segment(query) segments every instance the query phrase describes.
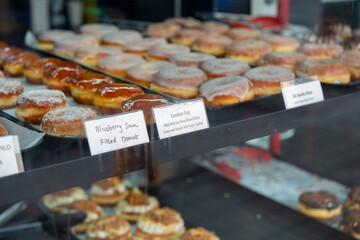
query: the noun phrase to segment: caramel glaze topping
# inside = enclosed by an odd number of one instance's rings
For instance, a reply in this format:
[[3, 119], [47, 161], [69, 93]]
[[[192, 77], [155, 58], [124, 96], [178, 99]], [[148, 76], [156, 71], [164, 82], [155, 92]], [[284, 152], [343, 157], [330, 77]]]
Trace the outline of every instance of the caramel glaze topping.
[[131, 84], [121, 83], [113, 83], [115, 84], [111, 84], [103, 86], [99, 88], [95, 95], [106, 98], [115, 98], [120, 97], [129, 98], [136, 95], [143, 94], [144, 94], [144, 92], [141, 88]]
[[152, 94], [143, 94], [141, 95], [137, 95], [129, 99], [124, 101], [122, 104], [122, 108], [126, 111], [132, 111], [140, 109], [143, 110], [144, 114], [149, 115], [151, 115], [151, 109], [152, 107], [169, 103], [169, 101], [162, 97], [158, 95]]
[[146, 216], [149, 217], [152, 221], [166, 225], [175, 224], [173, 223], [178, 223], [179, 221], [177, 218], [178, 215], [179, 217], [179, 213], [174, 210], [170, 209], [171, 208], [164, 207], [164, 208], [147, 213]]
[[14, 54], [5, 58], [4, 60], [4, 64], [11, 65], [24, 65], [27, 61], [41, 58], [38, 55], [31, 52], [22, 52], [20, 53]]
[[357, 187], [351, 188], [353, 189], [349, 192], [348, 197], [350, 199], [354, 202], [359, 203], [360, 205], [360, 186], [355, 186]]
[[138, 188], [134, 188], [126, 198], [127, 203], [131, 205], [137, 206], [138, 205], [147, 205], [150, 203], [149, 196], [141, 192]]
[[98, 186], [104, 190], [110, 189], [111, 188], [120, 184], [122, 184], [122, 180], [118, 177], [113, 177], [109, 178], [95, 182], [94, 184]]
[[21, 49], [17, 47], [5, 47], [0, 50], [0, 61], [2, 61], [7, 57], [13, 54], [16, 54], [21, 52]]
[[130, 228], [130, 227], [128, 223], [123, 219], [119, 217], [112, 215], [110, 216], [105, 218], [99, 221], [95, 224], [93, 229], [90, 231], [105, 231], [110, 233], [114, 229], [118, 229], [127, 226], [129, 226], [129, 230]]
[[208, 231], [206, 229], [199, 227], [200, 228], [192, 229], [191, 229], [187, 231], [183, 234], [179, 240], [211, 240], [218, 239], [218, 238]]
[[355, 232], [360, 233], [360, 210], [358, 209], [350, 211], [349, 211], [345, 213], [343, 218], [341, 222], [341, 224], [344, 228], [345, 232]]
[[323, 191], [319, 191], [321, 192], [306, 192], [302, 194], [301, 193], [300, 199], [299, 201], [308, 207], [311, 208], [320, 209], [318, 208], [327, 209], [334, 209], [340, 206], [340, 203], [336, 196], [330, 193]]
[[50, 57], [48, 58], [44, 58], [36, 59], [29, 61], [27, 61], [24, 65], [24, 69], [28, 70], [37, 71], [41, 71], [48, 66], [55, 63], [59, 63], [62, 61], [59, 59]]
[[87, 89], [95, 91], [100, 87], [104, 85], [110, 84], [114, 83], [114, 80], [110, 77], [102, 74], [96, 73], [87, 72], [85, 73], [84, 73], [75, 77], [72, 81], [72, 82], [74, 85], [83, 89]]
[[52, 78], [61, 80], [65, 79], [69, 79], [68, 82], [72, 76], [73, 77], [74, 77], [85, 72], [83, 68], [76, 64], [71, 62], [65, 61], [63, 61], [57, 64], [54, 64], [44, 69], [44, 77], [47, 78]]

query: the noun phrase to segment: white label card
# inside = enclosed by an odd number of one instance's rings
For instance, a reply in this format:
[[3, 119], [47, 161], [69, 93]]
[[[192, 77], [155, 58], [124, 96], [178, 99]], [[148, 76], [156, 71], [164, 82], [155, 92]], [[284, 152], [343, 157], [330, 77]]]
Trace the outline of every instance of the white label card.
[[153, 113], [156, 123], [160, 139], [166, 138], [187, 133], [209, 128], [209, 124], [204, 103], [202, 99], [195, 99], [197, 100], [185, 101], [180, 103], [158, 106], [152, 108]]
[[300, 78], [292, 80], [286, 81], [281, 83], [281, 88], [283, 97], [285, 104], [286, 109], [289, 109], [306, 105], [322, 101], [324, 100], [322, 88], [319, 80], [312, 78]]
[[149, 138], [143, 113], [140, 109], [139, 111], [136, 111], [115, 115], [108, 117], [86, 121], [84, 123], [87, 137], [90, 149], [91, 155], [94, 155], [115, 150], [137, 145], [149, 142]]
[[0, 177], [2, 177], [18, 173], [24, 171], [23, 163], [21, 155], [21, 151], [19, 145], [18, 136], [2, 136], [4, 137], [0, 137]]

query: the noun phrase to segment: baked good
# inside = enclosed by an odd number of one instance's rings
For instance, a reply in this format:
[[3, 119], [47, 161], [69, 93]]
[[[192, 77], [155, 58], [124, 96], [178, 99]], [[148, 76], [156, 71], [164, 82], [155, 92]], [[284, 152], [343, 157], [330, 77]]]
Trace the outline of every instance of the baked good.
[[169, 18], [164, 21], [167, 23], [172, 23], [177, 24], [183, 27], [188, 28], [197, 28], [201, 25], [201, 21], [198, 20], [191, 17], [175, 17], [173, 18]]
[[43, 204], [47, 209], [51, 211], [59, 214], [63, 212], [64, 210], [69, 208], [75, 201], [82, 200], [87, 200], [87, 196], [82, 188], [76, 187], [75, 187], [53, 193], [45, 195], [41, 198], [41, 200]]
[[177, 53], [190, 52], [190, 50], [188, 47], [174, 44], [160, 44], [152, 47], [147, 51], [146, 58], [149, 61], [168, 61], [171, 56]]
[[63, 92], [56, 90], [51, 90], [45, 89], [43, 90], [36, 90], [30, 91], [23, 93], [17, 98], [16, 103], [16, 107], [15, 114], [19, 119], [31, 124], [40, 124], [43, 116], [48, 112], [55, 109], [62, 108], [67, 106], [67, 101], [66, 97]]
[[260, 96], [266, 96], [276, 94], [281, 92], [281, 88], [280, 83], [287, 80], [294, 79], [295, 77], [294, 73], [286, 68], [269, 66], [262, 66], [264, 67], [259, 67], [251, 69], [245, 72], [244, 75], [246, 77], [253, 83], [253, 88], [255, 95]]
[[181, 236], [179, 240], [198, 240], [202, 239], [207, 240], [220, 240], [220, 238], [214, 234], [201, 227], [197, 227], [199, 228], [193, 228], [188, 230]]
[[299, 65], [296, 71], [296, 75], [300, 77], [305, 77], [309, 76], [316, 75], [321, 82], [328, 83], [332, 83], [345, 84], [350, 82], [350, 74], [348, 70], [344, 64], [340, 60], [326, 59], [311, 59], [306, 61]]
[[360, 52], [355, 50], [351, 50], [353, 51], [348, 51], [343, 54], [340, 59], [341, 59], [341, 61], [347, 68], [350, 74], [351, 78], [352, 81], [356, 81], [360, 80]]
[[145, 214], [148, 212], [158, 209], [160, 205], [156, 197], [145, 194], [140, 190], [138, 188], [134, 188], [124, 200], [118, 203], [115, 209], [115, 213], [119, 216], [120, 216], [124, 219], [132, 223], [136, 222], [140, 216]]
[[72, 58], [74, 53], [78, 48], [83, 47], [94, 47], [98, 46], [98, 42], [96, 38], [92, 36], [88, 35], [81, 34], [68, 37], [62, 38], [55, 41], [53, 50], [55, 54], [57, 54], [66, 58]]
[[0, 78], [4, 78], [5, 76], [4, 72], [0, 70]]
[[299, 65], [306, 60], [306, 56], [302, 53], [298, 52], [270, 52], [263, 56], [259, 63], [260, 66], [276, 66], [286, 68], [294, 72], [295, 72], [296, 69], [298, 65]]
[[145, 32], [145, 34], [151, 37], [158, 38], [170, 39], [175, 33], [181, 29], [181, 28], [178, 24], [162, 22], [160, 23], [158, 23], [150, 24], [147, 28]]
[[171, 56], [169, 61], [172, 63], [173, 63], [179, 67], [194, 67], [199, 68], [201, 63], [205, 62], [203, 61], [213, 60], [217, 58], [213, 55], [201, 53], [195, 53], [191, 52], [193, 53], [178, 53]]
[[267, 34], [263, 36], [262, 39], [271, 45], [272, 49], [272, 51], [277, 52], [285, 52], [283, 51], [289, 52], [293, 52], [297, 50], [299, 48], [300, 44], [297, 40], [296, 38], [290, 37], [274, 34]]
[[204, 62], [200, 65], [200, 69], [205, 72], [209, 80], [212, 79], [227, 76], [239, 76], [243, 74], [245, 72], [250, 69], [250, 65], [242, 61], [234, 59], [215, 59], [213, 60], [209, 60]]
[[52, 30], [47, 30], [43, 31], [38, 35], [37, 44], [40, 48], [47, 50], [53, 50], [53, 48], [55, 41], [60, 39], [62, 38], [66, 38], [70, 37], [75, 36], [75, 33], [69, 30], [55, 29], [50, 29]]
[[130, 53], [135, 54], [140, 56], [144, 56], [144, 55], [147, 51], [147, 50], [153, 46], [160, 44], [164, 44], [167, 43], [165, 39], [159, 38], [145, 38], [140, 40], [127, 43], [128, 44], [125, 44], [122, 50], [126, 53]]
[[26, 62], [40, 58], [38, 55], [30, 52], [22, 52], [20, 53], [11, 55], [7, 57], [3, 60], [3, 65], [4, 71], [8, 76], [13, 77], [22, 77], [24, 71], [23, 67]]
[[120, 217], [112, 215], [109, 216], [98, 221], [92, 226], [88, 229], [87, 234], [87, 240], [123, 240], [130, 236], [131, 236], [131, 228], [128, 222], [123, 219]]
[[79, 32], [83, 34], [91, 35], [97, 38], [97, 39], [101, 39], [102, 36], [106, 34], [114, 32], [119, 30], [117, 26], [111, 24], [101, 23], [88, 23], [90, 24], [86, 24], [82, 25], [79, 29]]
[[328, 192], [322, 191], [318, 192], [306, 192], [301, 194], [299, 198], [299, 202], [297, 206], [297, 209], [304, 214], [310, 217], [320, 220], [327, 221], [332, 219], [341, 215], [342, 206], [336, 196]]
[[151, 89], [158, 92], [171, 95], [183, 99], [188, 99], [196, 97], [198, 94], [198, 87], [204, 82], [208, 80], [204, 72], [197, 68], [189, 67], [174, 67], [176, 68], [163, 69], [158, 72], [150, 86]]
[[171, 103], [166, 99], [158, 95], [152, 94], [144, 94], [142, 95], [137, 95], [133, 97], [122, 102], [121, 106], [123, 112], [128, 112], [138, 110], [142, 110], [145, 118], [146, 124], [150, 124], [154, 122], [152, 114], [152, 107]]
[[196, 39], [205, 35], [207, 34], [203, 31], [195, 29], [182, 29], [175, 33], [173, 37], [171, 38], [171, 42], [177, 44], [186, 46], [190, 47]]
[[0, 109], [5, 109], [12, 108], [16, 106], [16, 100], [19, 95], [23, 93], [24, 89], [22, 84], [19, 80], [5, 78], [1, 78], [0, 81]]
[[211, 35], [206, 35], [202, 37], [197, 38], [194, 42], [191, 48], [195, 51], [201, 52], [209, 54], [220, 57], [220, 56], [224, 56], [226, 51], [226, 47], [230, 44], [231, 44], [231, 39], [226, 36], [222, 35], [210, 34]]
[[254, 29], [242, 28], [232, 28], [227, 32], [227, 36], [234, 42], [238, 42], [246, 40], [250, 40], [259, 38], [261, 36], [261, 32]]
[[175, 65], [171, 63], [163, 61], [152, 61], [154, 62], [149, 62], [140, 64], [132, 67], [128, 69], [126, 78], [129, 80], [142, 85], [145, 86], [149, 87], [155, 76], [161, 69], [175, 67]]
[[335, 59], [340, 56], [343, 52], [343, 49], [340, 45], [336, 44], [325, 44], [309, 43], [305, 43], [300, 47], [298, 51], [304, 53], [307, 57], [307, 59]]
[[112, 206], [116, 204], [120, 201], [124, 199], [128, 194], [129, 193], [126, 187], [121, 178], [117, 177], [113, 177], [105, 179], [93, 183], [90, 190], [90, 199], [96, 203], [106, 206]]
[[199, 29], [204, 31], [209, 34], [224, 34], [230, 29], [228, 25], [224, 23], [213, 21], [207, 21], [200, 25]]
[[202, 84], [199, 89], [199, 93], [200, 97], [203, 97], [205, 105], [217, 107], [230, 105], [249, 100], [253, 99], [255, 96], [254, 92], [252, 89], [252, 83], [247, 78], [239, 76], [227, 76], [210, 80]]
[[94, 95], [98, 88], [105, 85], [114, 83], [114, 80], [110, 77], [102, 74], [89, 72], [87, 72], [76, 76], [70, 81], [69, 82], [69, 86], [71, 94], [75, 101], [81, 104], [92, 105], [94, 101]]
[[356, 209], [360, 210], [360, 186], [357, 186], [352, 188], [348, 195], [345, 203], [345, 207], [347, 210], [351, 210]]
[[0, 136], [7, 136], [9, 134], [7, 130], [4, 126], [4, 124], [3, 126], [0, 122]]
[[0, 47], [1, 49], [7, 47], [8, 45], [8, 44], [2, 41], [0, 41]]
[[6, 48], [1, 48], [0, 51], [0, 66], [2, 70], [3, 66], [3, 60], [9, 56], [15, 54], [17, 54], [21, 52], [21, 49], [17, 47], [4, 47]]
[[340, 223], [340, 230], [350, 235], [356, 239], [360, 239], [360, 211], [359, 209], [355, 209], [347, 212], [345, 212], [344, 216]]
[[227, 47], [226, 53], [226, 57], [240, 60], [252, 65], [257, 65], [260, 59], [266, 54], [272, 51], [272, 49], [271, 45], [264, 41], [260, 40], [247, 40], [243, 41], [231, 44]]
[[167, 207], [165, 207], [147, 213], [139, 218], [136, 225], [135, 236], [147, 237], [156, 240], [175, 240], [179, 238], [185, 231], [184, 221], [179, 213], [174, 210]]
[[140, 88], [136, 86], [131, 84], [119, 83], [113, 83], [115, 84], [110, 84], [102, 86], [95, 92], [94, 97], [94, 104], [100, 115], [109, 115], [123, 112], [121, 111], [121, 103], [125, 100], [129, 99], [134, 96], [144, 94], [144, 91]]
[[343, 39], [346, 39], [352, 36], [352, 30], [350, 25], [343, 23], [338, 23], [340, 22], [331, 24], [328, 26], [330, 30], [331, 30], [335, 33], [339, 34]]
[[117, 76], [121, 77], [125, 77], [126, 75], [127, 70], [132, 67], [146, 62], [143, 58], [134, 54], [122, 53], [120, 54], [116, 54], [105, 57], [101, 59], [97, 62], [96, 68], [98, 68], [98, 69]]
[[114, 32], [103, 35], [100, 42], [102, 46], [108, 47], [112, 47], [120, 49], [122, 49], [125, 44], [131, 42], [139, 40], [143, 38], [141, 34], [137, 31], [133, 30], [122, 30]]
[[83, 122], [87, 120], [94, 119], [96, 116], [95, 112], [89, 108], [77, 107], [64, 107], [66, 108], [61, 108], [53, 110], [48, 112], [42, 117], [41, 122], [41, 127], [40, 125], [41, 130], [48, 134], [55, 136], [63, 137], [67, 136], [76, 137], [85, 137], [85, 131], [84, 127]]
[[107, 47], [79, 47], [74, 53], [74, 59], [86, 65], [88, 65], [92, 67], [95, 67], [98, 61], [102, 58], [115, 54], [121, 54], [122, 52], [121, 50], [113, 48]]
[[24, 71], [24, 75], [27, 81], [34, 84], [43, 84], [43, 73], [44, 69], [52, 65], [53, 64], [57, 64], [61, 62], [62, 60], [55, 58], [50, 57], [48, 58], [39, 58], [29, 61], [26, 62], [23, 67]]

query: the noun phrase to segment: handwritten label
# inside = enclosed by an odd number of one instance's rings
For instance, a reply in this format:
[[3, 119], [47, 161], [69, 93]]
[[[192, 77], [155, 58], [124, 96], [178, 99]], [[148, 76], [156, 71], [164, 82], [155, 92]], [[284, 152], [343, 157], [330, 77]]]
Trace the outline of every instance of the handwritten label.
[[121, 114], [104, 118], [86, 121], [84, 122], [87, 136], [89, 144], [91, 155], [94, 155], [115, 150], [137, 145], [144, 143], [149, 142], [149, 138], [143, 113], [140, 109], [139, 111], [135, 111]]
[[203, 129], [209, 128], [209, 124], [203, 100], [201, 99], [195, 99], [197, 100], [187, 101], [175, 104], [161, 106], [157, 106], [152, 108], [153, 114], [156, 122], [159, 135], [160, 139], [166, 138], [187, 133], [197, 131]]
[[3, 136], [5, 137], [0, 137], [0, 177], [2, 177], [18, 173], [24, 171], [23, 163], [20, 150], [18, 138], [17, 136]]

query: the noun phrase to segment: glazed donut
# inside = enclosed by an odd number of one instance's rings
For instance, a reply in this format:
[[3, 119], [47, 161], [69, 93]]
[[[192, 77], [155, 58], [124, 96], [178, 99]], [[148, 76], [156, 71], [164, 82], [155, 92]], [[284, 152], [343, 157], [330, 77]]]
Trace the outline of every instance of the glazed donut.
[[346, 66], [351, 76], [351, 80], [353, 81], [357, 81], [360, 80], [360, 52], [355, 50], [351, 50], [353, 51], [348, 51], [343, 54], [340, 59], [341, 59], [342, 63]]
[[240, 28], [232, 28], [227, 32], [227, 36], [234, 42], [238, 42], [248, 40], [256, 39], [260, 37], [262, 33], [254, 29]]
[[216, 56], [224, 56], [226, 51], [226, 47], [230, 44], [231, 44], [231, 39], [226, 36], [222, 35], [218, 35], [212, 34], [214, 35], [208, 35], [201, 37], [197, 38], [194, 42], [191, 48], [195, 51], [201, 52], [209, 54]]
[[347, 211], [346, 211], [340, 223], [340, 230], [350, 235], [354, 238], [356, 239], [360, 239], [360, 210], [358, 209], [353, 209], [355, 210]]
[[144, 94], [142, 95], [137, 95], [133, 97], [122, 102], [122, 112], [128, 112], [136, 110], [142, 110], [145, 118], [146, 124], [150, 124], [154, 122], [153, 120], [152, 113], [152, 107], [171, 103], [166, 99], [158, 95], [152, 94]]
[[201, 227], [197, 228], [193, 228], [188, 230], [181, 236], [179, 240], [193, 240], [197, 239], [216, 240], [220, 240], [220, 238], [214, 234]]
[[98, 61], [102, 58], [106, 57], [110, 55], [122, 53], [123, 52], [119, 50], [114, 48], [106, 47], [79, 47], [74, 53], [74, 59], [86, 65], [90, 66], [95, 67]]
[[272, 51], [272, 49], [271, 45], [264, 41], [260, 40], [245, 40], [247, 41], [243, 41], [236, 43], [234, 43], [228, 46], [226, 52], [226, 57], [229, 58], [237, 59], [248, 63], [252, 65], [257, 65], [260, 59], [266, 54]]
[[190, 52], [190, 49], [188, 47], [174, 44], [160, 44], [152, 47], [147, 51], [146, 58], [149, 61], [168, 61], [171, 56], [177, 53], [188, 52]]
[[204, 99], [204, 103], [208, 106], [212, 106], [217, 107], [235, 104], [241, 102], [253, 99], [255, 96], [254, 92], [252, 89], [252, 83], [247, 78], [239, 76], [227, 76], [210, 80], [202, 84], [199, 89], [199, 95]]
[[131, 42], [139, 40], [143, 38], [141, 34], [139, 32], [132, 30], [122, 30], [107, 34], [105, 34], [101, 39], [101, 45], [105, 47], [112, 47], [122, 49], [125, 44]]
[[263, 35], [262, 39], [271, 45], [273, 53], [274, 52], [284, 52], [284, 51], [288, 52], [292, 52], [296, 51], [299, 47], [300, 45], [298, 41], [294, 38], [280, 35], [272, 34], [265, 34], [267, 35]]
[[146, 53], [148, 49], [154, 46], [159, 44], [163, 44], [167, 43], [165, 39], [159, 38], [145, 38], [143, 39], [125, 44], [122, 50], [126, 53], [130, 53], [142, 56]]
[[299, 52], [300, 52], [304, 53], [307, 57], [307, 59], [335, 59], [343, 53], [343, 49], [340, 45], [336, 44], [323, 44], [309, 43], [305, 43], [299, 48]]
[[175, 67], [175, 65], [171, 63], [163, 61], [152, 61], [154, 62], [149, 62], [140, 64], [135, 66], [128, 69], [126, 78], [131, 81], [139, 84], [145, 86], [149, 87], [154, 78], [155, 75], [162, 69], [168, 68]]
[[60, 39], [63, 38], [67, 38], [75, 36], [75, 33], [69, 30], [55, 29], [51, 30], [46, 30], [42, 32], [38, 35], [37, 45], [41, 48], [47, 50], [53, 50], [54, 45], [55, 41]]
[[306, 61], [299, 65], [296, 71], [296, 75], [300, 77], [305, 77], [309, 76], [316, 75], [320, 81], [326, 83], [341, 84], [345, 84], [350, 82], [350, 74], [348, 70], [345, 65], [338, 60], [328, 59], [311, 59]]
[[168, 23], [160, 22], [162, 23], [155, 23], [148, 26], [146, 30], [145, 34], [151, 37], [158, 38], [170, 39], [175, 33], [181, 29], [181, 28], [178, 24]]
[[23, 93], [17, 98], [16, 103], [16, 107], [15, 114], [19, 119], [31, 124], [40, 124], [43, 116], [48, 112], [55, 109], [62, 108], [67, 106], [67, 101], [66, 97], [63, 92], [56, 90], [41, 89], [43, 90], [36, 90], [30, 91]]
[[124, 53], [120, 54], [116, 54], [105, 57], [99, 60], [96, 66], [98, 69], [114, 75], [116, 75], [120, 77], [125, 77], [126, 73], [129, 68], [146, 62], [143, 58], [137, 55], [131, 54]]
[[6, 48], [1, 48], [0, 51], [0, 66], [2, 70], [3, 66], [3, 60], [9, 56], [14, 55], [12, 54], [17, 54], [21, 52], [21, 49], [17, 47], [4, 47]]
[[197, 68], [189, 67], [177, 67], [173, 68], [164, 69], [160, 70], [155, 77], [154, 80], [150, 86], [151, 89], [158, 92], [171, 95], [183, 99], [188, 99], [196, 97], [198, 94], [198, 87], [203, 83], [207, 81], [207, 78], [204, 72]]
[[114, 32], [119, 30], [117, 26], [111, 24], [99, 23], [91, 23], [89, 24], [85, 24], [80, 27], [79, 32], [83, 34], [91, 35], [97, 38], [97, 39], [101, 39], [102, 36], [106, 34]]
[[274, 66], [283, 67], [295, 72], [297, 66], [306, 60], [306, 56], [302, 53], [298, 52], [271, 52], [267, 54], [260, 60], [259, 65], [262, 66]]
[[131, 236], [131, 227], [129, 223], [125, 220], [120, 217], [114, 215], [110, 215], [110, 216], [103, 218], [99, 220], [88, 229], [86, 233], [87, 237], [85, 238], [88, 240], [101, 240], [99, 239], [108, 240], [125, 240], [126, 238]]
[[0, 49], [2, 49], [8, 46], [8, 44], [2, 41], [0, 41]]
[[349, 210], [357, 209], [360, 210], [360, 186], [356, 186], [355, 188], [354, 186], [348, 194], [345, 204], [346, 209]]
[[179, 53], [175, 54], [170, 57], [170, 62], [177, 65], [179, 67], [194, 67], [199, 68], [201, 63], [202, 63], [205, 61], [212, 60], [216, 59], [216, 57], [212, 55], [201, 53]]
[[88, 35], [75, 35], [75, 36], [63, 38], [56, 40], [54, 44], [54, 53], [67, 58], [72, 58], [74, 53], [78, 48], [83, 47], [96, 47], [98, 46], [98, 42], [96, 38], [92, 36]]
[[81, 104], [92, 105], [94, 100], [94, 95], [98, 88], [105, 85], [114, 83], [114, 80], [110, 77], [102, 74], [96, 73], [87, 72], [74, 77], [70, 82], [69, 80], [69, 86], [71, 93], [72, 96], [75, 101]]
[[75, 107], [64, 107], [66, 108], [61, 108], [53, 110], [48, 112], [42, 117], [40, 129], [46, 133], [52, 135], [62, 137], [68, 136], [75, 137], [85, 137], [85, 132], [83, 122], [87, 120], [93, 119], [96, 117], [96, 113], [89, 108]]
[[5, 136], [9, 135], [9, 134], [6, 128], [0, 123], [0, 136]]
[[266, 66], [262, 66], [264, 67], [259, 67], [251, 69], [245, 72], [244, 75], [246, 77], [253, 83], [253, 88], [255, 95], [260, 96], [266, 96], [276, 94], [281, 92], [281, 88], [280, 83], [283, 81], [289, 80], [295, 78], [295, 76], [293, 72], [285, 68], [280, 67]]
[[196, 39], [200, 37], [205, 36], [206, 32], [195, 29], [183, 29], [175, 33], [171, 40], [172, 43], [186, 46], [190, 47]]
[[22, 53], [14, 54], [9, 56], [3, 60], [3, 67], [6, 74], [11, 77], [19, 77], [23, 76], [24, 72], [23, 65], [28, 61], [30, 61], [41, 58], [38, 55], [30, 52], [20, 52]]
[[165, 20], [165, 23], [170, 23], [177, 24], [183, 27], [188, 28], [198, 28], [201, 24], [201, 22], [200, 21], [195, 19], [191, 17], [177, 17], [173, 18], [169, 18]]
[[16, 100], [19, 95], [23, 93], [24, 89], [22, 84], [19, 80], [2, 78], [0, 80], [0, 109], [5, 109], [12, 108], [16, 106]]
[[53, 64], [58, 64], [62, 61], [61, 60], [57, 58], [53, 58], [49, 57], [51, 58], [40, 58], [28, 61], [24, 64], [24, 75], [26, 79], [29, 83], [38, 84], [43, 84], [43, 70], [47, 67], [51, 66]]
[[200, 69], [204, 71], [209, 79], [211, 79], [228, 76], [235, 76], [235, 75], [239, 76], [243, 74], [245, 72], [250, 69], [250, 66], [246, 63], [242, 61], [234, 59], [215, 59], [213, 60], [209, 60], [204, 62], [200, 65]]
[[94, 104], [100, 115], [109, 115], [123, 112], [121, 111], [121, 103], [126, 100], [137, 95], [144, 94], [144, 91], [140, 88], [134, 85], [122, 83], [113, 83], [115, 84], [110, 84], [102, 86], [95, 92], [94, 97]]
[[200, 25], [199, 29], [204, 31], [209, 34], [224, 34], [230, 29], [228, 25], [220, 22], [212, 21], [207, 21]]

